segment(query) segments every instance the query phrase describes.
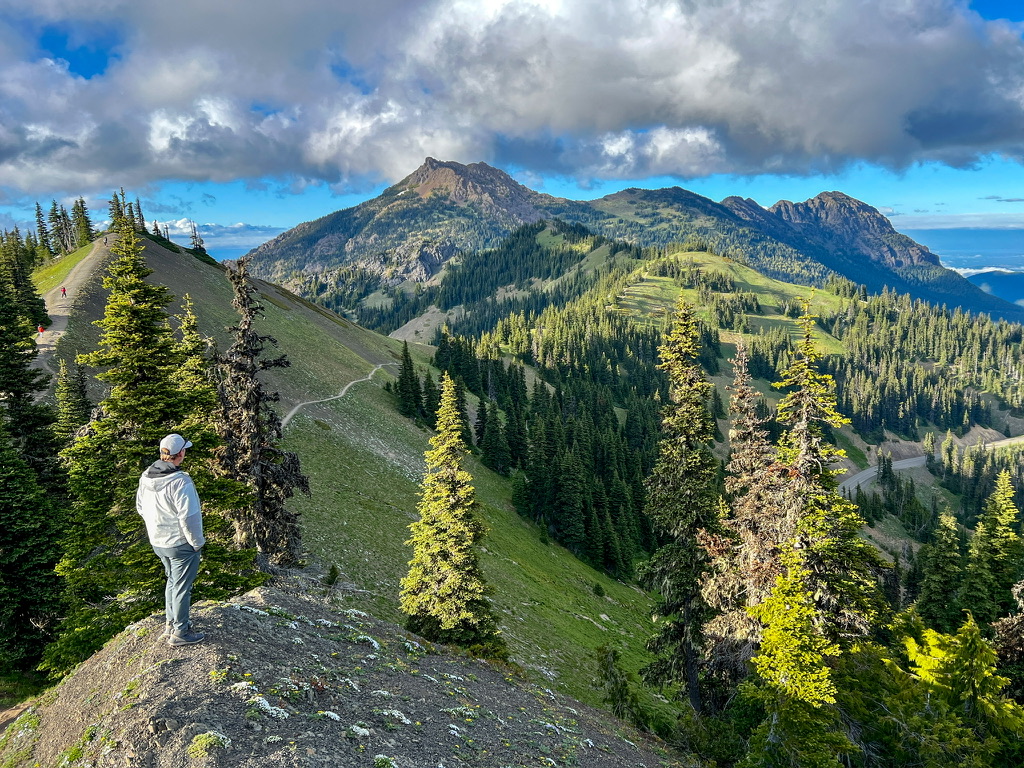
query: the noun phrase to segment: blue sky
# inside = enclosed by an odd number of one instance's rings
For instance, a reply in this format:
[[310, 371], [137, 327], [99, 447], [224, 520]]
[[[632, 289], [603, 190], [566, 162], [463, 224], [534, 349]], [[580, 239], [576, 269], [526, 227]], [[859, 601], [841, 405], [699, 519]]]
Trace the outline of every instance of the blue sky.
[[[804, 200], [824, 190], [841, 190], [878, 208], [941, 255], [1002, 258], [1016, 249], [1024, 257], [1024, 3], [980, 0], [432, 0], [321, 0], [140, 3], [123, 0], [0, 1], [0, 227], [29, 221], [34, 203], [84, 196], [99, 216], [116, 186], [141, 199], [147, 219], [158, 219], [185, 240], [188, 218], [197, 222], [215, 256], [236, 256], [284, 229], [360, 202], [413, 171], [428, 156], [462, 162], [488, 161], [538, 191], [585, 200], [631, 186], [682, 186], [717, 200], [735, 193], [768, 206], [780, 199]], [[999, 231], [999, 236], [978, 238], [976, 255], [970, 232]]]

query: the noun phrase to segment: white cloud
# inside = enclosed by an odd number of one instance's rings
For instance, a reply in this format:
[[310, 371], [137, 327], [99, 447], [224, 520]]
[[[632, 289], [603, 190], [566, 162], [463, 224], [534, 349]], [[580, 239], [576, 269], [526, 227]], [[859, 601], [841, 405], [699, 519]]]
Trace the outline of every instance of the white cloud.
[[[958, 229], [1009, 230], [1024, 230], [1024, 212], [1019, 213], [974, 213], [952, 214], [914, 214], [900, 215], [894, 221], [894, 225], [901, 230], [935, 230]], [[888, 213], [889, 218], [893, 218], [895, 214]]]
[[716, 0], [382, 0], [367, 4], [350, 0], [251, 0], [243, 4], [187, 0], [171, 3], [44, 1], [11, 23], [0, 20], [0, 50], [24, 28], [48, 22], [85, 30], [103, 24], [117, 40], [105, 73], [85, 80], [64, 63], [31, 54], [23, 40], [0, 57], [0, 183], [24, 191], [142, 185], [159, 179], [220, 180], [269, 177], [343, 185], [365, 175], [394, 181], [429, 156], [462, 161], [488, 161], [585, 178], [829, 171], [860, 160], [899, 168], [924, 159], [963, 165], [992, 153], [1024, 158], [1024, 46], [1021, 26], [983, 21], [962, 3], [945, 0]]

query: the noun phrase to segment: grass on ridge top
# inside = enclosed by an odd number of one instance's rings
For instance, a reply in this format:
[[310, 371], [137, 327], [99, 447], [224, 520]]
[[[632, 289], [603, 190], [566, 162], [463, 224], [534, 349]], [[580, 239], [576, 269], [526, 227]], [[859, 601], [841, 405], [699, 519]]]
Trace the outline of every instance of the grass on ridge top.
[[75, 251], [51, 262], [34, 271], [32, 277], [33, 283], [40, 294], [45, 294], [64, 283], [70, 273], [92, 250], [95, 242], [91, 242]]
[[[715, 271], [727, 274], [734, 280], [737, 290], [756, 294], [763, 313], [747, 315], [754, 334], [730, 334], [739, 337], [756, 334], [758, 329], [782, 326], [791, 327], [793, 335], [797, 333], [796, 319], [781, 314], [784, 303], [795, 303], [799, 297], [810, 299], [812, 314], [828, 314], [841, 308], [842, 299], [820, 289], [783, 282], [766, 277], [752, 269], [730, 259], [702, 252], [675, 254], [682, 261], [707, 271]], [[642, 280], [631, 284], [619, 298], [617, 304], [620, 310], [661, 326], [676, 304], [680, 289], [670, 277], [645, 276]], [[814, 334], [820, 350], [827, 354], [842, 352], [842, 343], [816, 326]], [[707, 321], [711, 314], [698, 304], [698, 292], [694, 289], [682, 289], [684, 297], [696, 307], [698, 316]]]

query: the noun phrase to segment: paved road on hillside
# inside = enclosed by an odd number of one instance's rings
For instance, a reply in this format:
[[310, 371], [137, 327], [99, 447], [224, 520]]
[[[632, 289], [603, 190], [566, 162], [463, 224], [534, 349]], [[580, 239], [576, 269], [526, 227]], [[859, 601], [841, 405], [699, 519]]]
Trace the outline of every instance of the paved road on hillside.
[[[52, 360], [57, 341], [67, 329], [68, 321], [73, 305], [81, 290], [95, 270], [99, 267], [109, 250], [100, 239], [96, 239], [88, 255], [74, 267], [62, 285], [55, 288], [43, 296], [47, 313], [51, 320], [50, 326], [41, 334], [36, 334], [37, 355], [32, 365], [55, 375], [58, 371]], [[67, 290], [67, 297], [61, 296], [61, 286]]]
[[370, 380], [375, 372], [384, 366], [393, 365], [397, 367], [398, 363], [385, 363], [377, 365], [367, 376], [360, 379], [354, 380], [345, 385], [343, 389], [335, 396], [317, 400], [301, 402], [294, 406], [282, 420], [281, 426], [283, 430], [294, 416], [306, 405], [322, 403], [338, 399], [344, 397], [352, 386], [357, 383]]
[[[858, 486], [865, 487], [874, 481], [877, 475], [877, 465], [868, 468], [840, 482], [840, 491], [853, 493]], [[926, 456], [922, 456], [899, 460], [893, 462], [893, 470], [900, 470], [926, 466]], [[1024, 435], [1003, 439], [984, 444], [985, 449], [993, 449], [1024, 442]]]

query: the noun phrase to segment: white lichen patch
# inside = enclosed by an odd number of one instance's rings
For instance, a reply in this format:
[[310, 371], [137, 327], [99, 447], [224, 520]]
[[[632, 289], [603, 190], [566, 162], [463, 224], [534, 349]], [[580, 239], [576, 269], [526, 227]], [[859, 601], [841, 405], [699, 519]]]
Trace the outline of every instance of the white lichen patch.
[[293, 637], [292, 642], [297, 645], [301, 645], [305, 644], [305, 642], [302, 638], [298, 637]]
[[381, 648], [380, 644], [377, 640], [370, 636], [365, 634], [360, 634], [354, 638], [354, 642], [361, 643], [366, 643], [370, 645], [374, 650], [378, 650]]
[[370, 692], [370, 695], [373, 696], [383, 698], [390, 698], [394, 696], [392, 692], [384, 690], [375, 690]]
[[290, 716], [287, 711], [279, 707], [272, 705], [264, 696], [258, 695], [248, 700], [248, 703], [252, 704], [262, 712], [267, 715], [276, 719], [286, 719]]
[[268, 617], [271, 615], [269, 613], [258, 608], [252, 606], [235, 604], [236, 609], [242, 611], [250, 613], [263, 617]]
[[360, 692], [361, 690], [360, 686], [356, 682], [349, 678], [345, 678], [339, 681], [341, 685], [346, 685], [353, 689], [356, 692]]
[[442, 709], [441, 711], [459, 719], [468, 719], [470, 720], [478, 718], [478, 712], [470, 706], [461, 706], [452, 708]]
[[400, 722], [405, 725], [411, 725], [412, 721], [403, 713], [397, 710], [382, 710], [381, 714], [387, 717], [389, 717]]

